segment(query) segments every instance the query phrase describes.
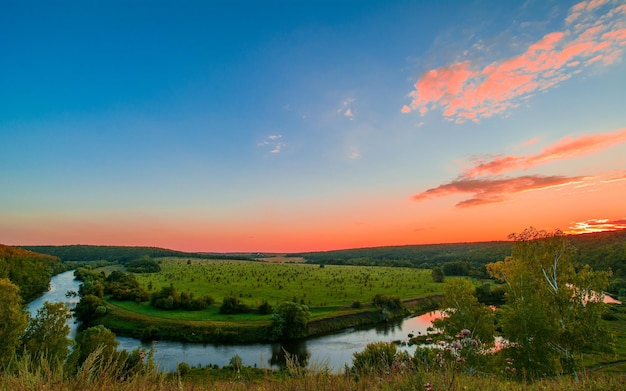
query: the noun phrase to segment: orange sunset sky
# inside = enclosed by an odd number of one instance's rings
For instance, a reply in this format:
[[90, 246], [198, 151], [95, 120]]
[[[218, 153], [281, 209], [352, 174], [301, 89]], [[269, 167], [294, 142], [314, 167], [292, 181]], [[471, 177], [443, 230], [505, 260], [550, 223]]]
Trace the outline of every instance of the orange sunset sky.
[[82, 244], [155, 246], [187, 251], [228, 252], [293, 252], [390, 245], [501, 240], [528, 227], [577, 233], [626, 228], [626, 3], [612, 0], [503, 2], [494, 0], [437, 2], [425, 1], [305, 1], [114, 2], [37, 2], [6, 4], [0, 16], [0, 45], [4, 58], [0, 80], [0, 243], [14, 245]]

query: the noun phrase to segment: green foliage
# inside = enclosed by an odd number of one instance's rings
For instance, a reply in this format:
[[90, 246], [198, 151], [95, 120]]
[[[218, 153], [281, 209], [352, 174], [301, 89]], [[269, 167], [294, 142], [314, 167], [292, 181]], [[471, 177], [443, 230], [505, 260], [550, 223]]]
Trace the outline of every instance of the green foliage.
[[45, 302], [43, 306], [37, 312], [35, 318], [31, 319], [27, 328], [22, 338], [22, 347], [23, 351], [33, 357], [37, 357], [47, 361], [53, 366], [63, 363], [69, 354], [72, 342], [68, 337], [70, 329], [66, 322], [71, 318], [71, 313], [69, 307], [64, 303], [53, 303]]
[[240, 372], [242, 367], [243, 367], [243, 362], [240, 356], [236, 354], [232, 356], [229, 361], [229, 365], [232, 367], [235, 372]]
[[154, 260], [147, 256], [129, 262], [125, 265], [127, 270], [134, 273], [156, 273], [161, 271], [160, 265]]
[[398, 351], [397, 347], [394, 343], [378, 342], [367, 344], [365, 351], [354, 353], [353, 358], [353, 365], [352, 370], [360, 376], [369, 375], [382, 375], [387, 374], [391, 371], [393, 367], [400, 367], [403, 362], [408, 362], [409, 358], [408, 354], [404, 352]]
[[75, 347], [68, 361], [77, 366], [82, 365], [89, 356], [94, 352], [98, 352], [98, 360], [110, 360], [116, 352], [116, 349], [119, 344], [115, 337], [115, 334], [105, 327], [101, 325], [91, 327], [77, 334], [75, 339], [76, 343]]
[[444, 317], [435, 321], [433, 326], [443, 329], [444, 334], [451, 338], [458, 338], [459, 333], [465, 329], [481, 347], [489, 347], [494, 345], [495, 319], [493, 311], [488, 307], [480, 303], [474, 295], [475, 289], [473, 284], [468, 279], [455, 279], [446, 281], [444, 288], [444, 298], [442, 304], [442, 312]]
[[140, 286], [134, 275], [118, 271], [113, 271], [105, 280], [104, 293], [110, 295], [113, 300], [124, 301], [148, 301], [150, 297], [148, 293], [142, 288]]
[[501, 310], [501, 329], [511, 345], [502, 352], [515, 364], [517, 377], [533, 379], [546, 375], [576, 372], [580, 365], [579, 358], [583, 350], [610, 346], [611, 338], [600, 318], [607, 307], [599, 297], [608, 284], [608, 272], [593, 272], [588, 265], [577, 265], [572, 260], [573, 248], [560, 231], [550, 232], [538, 231], [531, 227], [520, 234], [511, 236], [516, 242], [511, 256], [502, 261], [486, 266], [490, 274], [505, 283], [506, 303]]
[[47, 290], [49, 285], [53, 267], [59, 263], [59, 258], [47, 255], [39, 254], [19, 248], [2, 245], [0, 245], [0, 278], [6, 278], [10, 280], [20, 288], [20, 292], [25, 301], [29, 301], [35, 298]]
[[0, 308], [0, 370], [6, 367], [15, 354], [20, 342], [19, 338], [24, 331], [27, 324], [27, 315], [22, 308], [22, 299], [18, 286], [6, 278], [0, 278]]
[[263, 301], [257, 310], [258, 310], [259, 314], [264, 315], [268, 315], [272, 313], [273, 313], [273, 307], [266, 301], [268, 300], [263, 300]]
[[308, 306], [292, 302], [283, 302], [277, 307], [272, 315], [271, 320], [270, 333], [271, 339], [285, 339], [305, 337], [308, 333], [308, 323], [311, 315]]
[[504, 287], [500, 285], [492, 286], [493, 284], [485, 283], [481, 285], [476, 287], [474, 293], [478, 301], [481, 303], [488, 305], [501, 306], [505, 301], [505, 291]]
[[150, 297], [150, 303], [155, 308], [165, 310], [171, 310], [182, 309], [192, 311], [197, 311], [206, 309], [210, 305], [214, 303], [214, 298], [207, 296], [195, 299], [192, 294], [180, 293], [171, 285], [167, 287], [164, 287], [158, 292], [153, 293]]
[[244, 303], [235, 297], [231, 296], [232, 297], [225, 297], [220, 308], [220, 314], [235, 314], [246, 313], [251, 312], [251, 309]]
[[75, 315], [76, 319], [84, 323], [84, 324], [88, 324], [92, 321], [105, 314], [106, 312], [106, 308], [105, 303], [103, 299], [94, 295], [86, 295], [81, 297], [81, 300], [77, 304], [73, 310]]
[[433, 281], [436, 282], [440, 283], [444, 282], [445, 276], [445, 275], [444, 271], [442, 267], [434, 267], [431, 274]]
[[391, 311], [398, 311], [403, 309], [402, 302], [398, 296], [389, 296], [380, 294], [376, 294], [373, 299], [372, 302], [376, 307], [383, 308], [387, 309]]

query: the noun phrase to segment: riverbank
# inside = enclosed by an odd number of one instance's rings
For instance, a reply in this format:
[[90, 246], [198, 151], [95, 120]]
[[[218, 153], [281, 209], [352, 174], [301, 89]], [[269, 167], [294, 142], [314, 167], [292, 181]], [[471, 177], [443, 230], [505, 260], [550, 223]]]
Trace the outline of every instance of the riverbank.
[[[270, 322], [266, 320], [250, 321], [193, 321], [159, 318], [130, 311], [115, 305], [110, 302], [106, 302], [107, 314], [95, 320], [92, 325], [100, 324], [110, 329], [118, 335], [135, 338], [144, 341], [161, 340], [198, 343], [235, 344], [264, 343], [273, 342], [269, 335]], [[404, 309], [394, 311], [382, 310], [375, 307], [358, 310], [352, 309], [340, 310], [330, 315], [311, 320], [308, 324], [308, 334], [302, 338], [308, 338], [356, 327], [372, 326], [401, 319], [413, 315], [436, 309], [442, 298], [441, 294], [427, 297], [408, 299], [403, 302]]]

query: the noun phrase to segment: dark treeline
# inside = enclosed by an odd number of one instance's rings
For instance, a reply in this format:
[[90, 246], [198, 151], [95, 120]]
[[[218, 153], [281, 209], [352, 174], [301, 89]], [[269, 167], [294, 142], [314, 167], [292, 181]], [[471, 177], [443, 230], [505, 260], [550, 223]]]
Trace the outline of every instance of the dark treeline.
[[303, 257], [308, 263], [346, 265], [383, 266], [431, 268], [450, 262], [465, 262], [462, 266], [455, 264], [453, 268], [460, 270], [469, 268], [473, 265], [480, 265], [501, 260], [511, 252], [512, 242], [481, 242], [479, 243], [465, 243], [397, 246], [353, 249], [293, 254], [289, 256]]
[[[503, 241], [489, 242], [397, 246], [350, 249], [331, 251], [291, 254], [287, 256], [303, 257], [307, 263], [322, 264], [376, 266], [412, 267], [425, 268], [442, 267], [445, 275], [457, 275], [477, 277], [485, 275], [485, 264], [502, 260], [511, 253], [513, 242]], [[567, 237], [575, 248], [572, 261], [582, 264], [588, 264], [596, 270], [612, 270], [614, 279], [626, 280], [626, 230], [575, 235]]]
[[54, 256], [38, 254], [34, 252], [0, 244], [0, 278], [7, 278], [20, 288], [21, 296], [27, 301], [32, 300], [48, 289], [51, 276], [53, 275], [55, 266], [59, 263], [59, 258]]
[[252, 258], [240, 255], [209, 254], [205, 253], [190, 253], [154, 247], [109, 246], [75, 245], [66, 245], [64, 246], [20, 246], [24, 249], [44, 254], [48, 254], [59, 258], [64, 262], [78, 262], [105, 261], [123, 263], [147, 257], [149, 258], [168, 257], [188, 257], [208, 259], [239, 260], [252, 260]]

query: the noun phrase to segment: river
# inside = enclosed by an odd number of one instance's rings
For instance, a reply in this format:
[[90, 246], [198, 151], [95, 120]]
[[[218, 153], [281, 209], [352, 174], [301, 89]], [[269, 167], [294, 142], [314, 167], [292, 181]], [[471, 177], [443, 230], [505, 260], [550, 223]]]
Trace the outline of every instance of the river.
[[[192, 366], [217, 365], [221, 367], [227, 365], [231, 357], [238, 354], [244, 365], [262, 368], [280, 368], [285, 366], [285, 351], [297, 358], [300, 364], [323, 365], [334, 371], [342, 371], [346, 364], [351, 366], [354, 353], [363, 351], [368, 343], [377, 342], [407, 341], [409, 332], [415, 335], [424, 334], [432, 324], [432, 320], [439, 316], [437, 311], [419, 316], [379, 325], [375, 327], [353, 328], [330, 334], [287, 343], [272, 343], [237, 345], [223, 345], [161, 341], [155, 342], [155, 360], [161, 371], [175, 371], [178, 363], [185, 362]], [[34, 316], [45, 301], [54, 302], [64, 302], [73, 307], [78, 301], [78, 297], [66, 297], [68, 291], [78, 291], [81, 282], [74, 280], [73, 271], [68, 271], [52, 277], [50, 290], [39, 298], [29, 303], [28, 310]], [[146, 344], [136, 339], [121, 336], [116, 338], [120, 344], [119, 349], [133, 350], [138, 347], [150, 348], [150, 344]], [[70, 319], [71, 337], [76, 336], [77, 324]], [[403, 346], [401, 348], [412, 353], [415, 348]]]

